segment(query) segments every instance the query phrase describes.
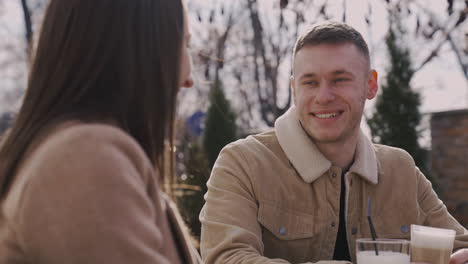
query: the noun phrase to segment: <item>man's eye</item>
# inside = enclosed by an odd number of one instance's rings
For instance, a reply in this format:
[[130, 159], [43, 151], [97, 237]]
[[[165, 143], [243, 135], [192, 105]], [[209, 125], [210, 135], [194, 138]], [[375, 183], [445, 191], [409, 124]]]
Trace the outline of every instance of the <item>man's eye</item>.
[[313, 86], [317, 86], [318, 84], [318, 82], [316, 81], [308, 81], [304, 82], [304, 85]]
[[335, 79], [334, 82], [334, 83], [338, 83], [347, 81], [350, 79], [344, 78], [337, 78], [339, 79]]

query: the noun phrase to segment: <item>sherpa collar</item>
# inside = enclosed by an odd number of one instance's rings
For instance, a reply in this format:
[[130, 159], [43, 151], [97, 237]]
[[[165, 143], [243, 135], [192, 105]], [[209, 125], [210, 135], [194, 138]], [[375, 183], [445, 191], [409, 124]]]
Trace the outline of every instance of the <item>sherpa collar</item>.
[[[308, 136], [301, 126], [297, 116], [295, 106], [292, 106], [285, 114], [278, 118], [275, 124], [276, 134], [280, 145], [290, 161], [305, 182], [311, 183], [328, 171], [332, 165], [330, 161], [325, 158]], [[357, 174], [373, 184], [377, 184], [378, 180], [378, 166], [375, 151], [373, 145], [369, 139], [360, 131], [354, 164], [350, 167], [349, 171]]]

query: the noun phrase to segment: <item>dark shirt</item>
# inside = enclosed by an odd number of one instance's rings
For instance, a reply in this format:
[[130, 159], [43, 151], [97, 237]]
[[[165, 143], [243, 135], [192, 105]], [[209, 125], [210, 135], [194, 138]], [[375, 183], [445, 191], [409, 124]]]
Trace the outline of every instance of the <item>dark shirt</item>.
[[339, 226], [335, 246], [333, 260], [340, 260], [351, 261], [349, 251], [347, 240], [346, 228], [345, 217], [345, 200], [346, 190], [344, 178], [345, 175], [344, 172], [341, 176], [341, 182], [340, 203], [339, 222]]

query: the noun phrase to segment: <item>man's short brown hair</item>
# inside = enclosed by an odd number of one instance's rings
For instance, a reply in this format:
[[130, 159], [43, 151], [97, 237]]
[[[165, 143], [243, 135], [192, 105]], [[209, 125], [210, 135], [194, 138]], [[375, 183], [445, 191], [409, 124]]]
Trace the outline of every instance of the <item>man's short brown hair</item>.
[[293, 54], [293, 61], [298, 51], [304, 47], [309, 45], [332, 44], [342, 44], [349, 43], [354, 44], [365, 58], [370, 67], [370, 58], [368, 46], [360, 33], [352, 27], [344, 23], [331, 21], [326, 21], [322, 23], [315, 24], [299, 36], [294, 47]]

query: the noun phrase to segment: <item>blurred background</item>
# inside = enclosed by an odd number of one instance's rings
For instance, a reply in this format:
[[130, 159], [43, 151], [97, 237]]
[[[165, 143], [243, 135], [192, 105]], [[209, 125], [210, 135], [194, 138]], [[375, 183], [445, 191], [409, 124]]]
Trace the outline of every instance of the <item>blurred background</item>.
[[[177, 183], [174, 187], [178, 198], [178, 204], [196, 240], [200, 233], [198, 214], [203, 204], [203, 196], [211, 169], [222, 147], [240, 138], [271, 129], [276, 119], [291, 106], [291, 93], [289, 82], [292, 49], [297, 35], [310, 24], [326, 20], [344, 21], [362, 33], [370, 48], [373, 67], [379, 72], [380, 91], [377, 99], [367, 103], [361, 128], [376, 142], [403, 148], [413, 155], [418, 166], [431, 181], [440, 198], [445, 202], [450, 211], [464, 226], [468, 227], [468, 22], [468, 0], [234, 0], [187, 0], [192, 39], [195, 87], [181, 92], [179, 99], [177, 146]], [[38, 34], [48, 0], [0, 0], [0, 134], [8, 128], [21, 104], [21, 99], [25, 90], [32, 47]]]

